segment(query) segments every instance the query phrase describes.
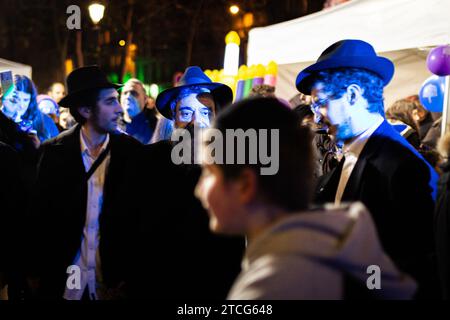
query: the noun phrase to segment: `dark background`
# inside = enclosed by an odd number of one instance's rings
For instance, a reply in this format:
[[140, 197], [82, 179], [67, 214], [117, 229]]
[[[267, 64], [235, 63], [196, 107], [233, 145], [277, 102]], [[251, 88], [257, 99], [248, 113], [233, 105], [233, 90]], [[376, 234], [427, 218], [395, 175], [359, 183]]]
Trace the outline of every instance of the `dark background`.
[[[223, 65], [225, 35], [232, 30], [238, 31], [241, 37], [241, 65], [246, 62], [245, 52], [248, 32], [251, 28], [268, 25], [292, 19], [321, 10], [325, 0], [238, 0], [234, 1], [222, 0], [120, 0], [98, 1], [106, 7], [104, 19], [95, 27], [91, 20], [87, 8], [95, 1], [75, 0], [0, 0], [0, 58], [31, 65], [33, 69], [33, 78], [40, 92], [44, 92], [53, 81], [65, 81], [65, 62], [67, 58], [72, 59], [74, 67], [83, 65], [98, 64], [110, 75], [115, 73], [117, 82], [122, 80], [127, 48], [118, 45], [120, 40], [132, 39], [131, 43], [135, 44], [136, 75], [147, 83], [171, 84], [174, 72], [183, 71], [187, 65], [198, 65], [205, 69], [221, 69]], [[66, 21], [69, 16], [66, 12], [67, 6], [77, 4], [81, 9], [82, 31], [67, 30]], [[243, 18], [246, 13], [253, 13], [253, 24], [249, 27], [243, 26]], [[77, 32], [81, 34], [82, 61], [77, 53], [76, 46]], [[236, 16], [230, 14], [229, 7], [234, 4], [238, 5], [241, 10]]]

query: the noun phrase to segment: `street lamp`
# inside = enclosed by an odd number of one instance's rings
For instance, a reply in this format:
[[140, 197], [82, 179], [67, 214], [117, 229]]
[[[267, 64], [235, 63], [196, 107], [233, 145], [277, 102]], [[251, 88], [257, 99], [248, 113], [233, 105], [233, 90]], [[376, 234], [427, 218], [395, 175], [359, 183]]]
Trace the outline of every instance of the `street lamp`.
[[88, 8], [90, 17], [94, 24], [96, 25], [101, 21], [104, 16], [105, 6], [101, 4], [97, 3], [93, 3], [95, 4], [91, 4]]
[[236, 15], [238, 12], [239, 14], [240, 8], [236, 5], [231, 5], [229, 9], [231, 14], [234, 15]]
[[100, 29], [98, 25], [98, 23], [102, 20], [104, 16], [105, 6], [101, 4], [97, 3], [92, 3], [88, 8], [89, 14], [91, 19], [94, 24], [94, 31], [95, 29], [97, 35], [97, 39], [96, 54], [97, 64], [100, 64], [100, 55], [101, 47], [100, 49], [101, 44]]

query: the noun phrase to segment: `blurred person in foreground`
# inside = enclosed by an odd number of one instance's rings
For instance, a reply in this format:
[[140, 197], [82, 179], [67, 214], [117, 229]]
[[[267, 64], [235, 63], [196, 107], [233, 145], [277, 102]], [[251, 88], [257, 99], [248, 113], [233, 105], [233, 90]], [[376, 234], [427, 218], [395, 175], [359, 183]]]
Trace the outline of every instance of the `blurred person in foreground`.
[[[203, 149], [202, 176], [196, 187], [196, 194], [210, 214], [210, 227], [213, 232], [229, 235], [247, 235], [248, 245], [242, 263], [243, 269], [227, 296], [230, 300], [318, 299], [410, 299], [415, 291], [415, 284], [412, 279], [400, 272], [385, 253], [378, 239], [376, 229], [368, 211], [361, 203], [353, 203], [326, 210], [310, 210], [313, 190], [312, 172], [314, 163], [310, 129], [299, 125], [298, 117], [276, 99], [253, 99], [233, 105], [218, 116], [212, 128], [215, 132], [214, 137], [223, 136], [223, 141], [217, 147], [226, 163], [217, 160], [207, 148]], [[264, 144], [271, 140], [271, 155], [278, 157], [278, 170], [270, 174], [263, 174], [263, 168], [268, 165], [261, 161], [236, 164], [238, 158], [250, 159], [252, 143]], [[270, 138], [259, 136], [256, 141], [247, 141], [244, 148], [228, 137], [228, 130], [254, 130], [258, 132], [262, 129], [268, 130]], [[367, 283], [367, 267], [377, 264], [381, 270], [380, 276], [382, 285], [380, 290], [369, 290]], [[272, 130], [278, 131], [278, 140], [273, 141]], [[205, 145], [212, 141], [205, 139]]]

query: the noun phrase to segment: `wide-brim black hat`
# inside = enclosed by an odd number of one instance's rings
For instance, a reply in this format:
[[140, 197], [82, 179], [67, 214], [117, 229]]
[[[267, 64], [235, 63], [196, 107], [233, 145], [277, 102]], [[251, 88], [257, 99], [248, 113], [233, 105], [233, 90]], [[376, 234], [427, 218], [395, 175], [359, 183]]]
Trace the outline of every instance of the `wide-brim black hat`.
[[220, 109], [231, 103], [233, 99], [233, 94], [231, 88], [224, 84], [212, 82], [198, 66], [192, 66], [187, 68], [179, 82], [179, 86], [168, 89], [159, 94], [156, 100], [156, 108], [165, 118], [173, 120], [173, 114], [171, 108], [172, 101], [176, 99], [182, 90], [191, 87], [198, 87], [208, 89], [213, 96], [216, 106], [216, 112], [220, 111]]
[[88, 66], [76, 69], [69, 74], [67, 78], [67, 87], [68, 93], [59, 103], [60, 106], [65, 107], [70, 107], [75, 103], [79, 103], [80, 99], [82, 99], [83, 95], [94, 90], [111, 88], [118, 89], [124, 85], [118, 84], [114, 84], [110, 82], [107, 78], [106, 74], [97, 66]]
[[331, 45], [321, 54], [316, 63], [306, 68], [299, 73], [296, 80], [296, 87], [302, 94], [311, 95], [311, 87], [318, 72], [331, 69], [342, 68], [355, 68], [368, 70], [378, 75], [383, 81], [385, 86], [389, 83], [393, 76], [394, 72], [394, 64], [388, 59], [377, 55], [373, 47], [368, 43], [361, 40], [341, 40]]

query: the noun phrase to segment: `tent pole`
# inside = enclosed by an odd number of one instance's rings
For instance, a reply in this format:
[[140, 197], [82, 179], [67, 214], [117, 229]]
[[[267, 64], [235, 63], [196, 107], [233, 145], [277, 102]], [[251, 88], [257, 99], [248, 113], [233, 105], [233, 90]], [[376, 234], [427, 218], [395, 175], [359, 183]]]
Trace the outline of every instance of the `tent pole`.
[[443, 111], [442, 122], [441, 133], [441, 137], [443, 137], [448, 130], [449, 132], [450, 126], [450, 75], [449, 75], [445, 77], [445, 87], [444, 96]]

